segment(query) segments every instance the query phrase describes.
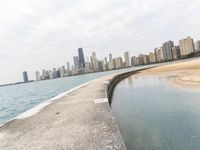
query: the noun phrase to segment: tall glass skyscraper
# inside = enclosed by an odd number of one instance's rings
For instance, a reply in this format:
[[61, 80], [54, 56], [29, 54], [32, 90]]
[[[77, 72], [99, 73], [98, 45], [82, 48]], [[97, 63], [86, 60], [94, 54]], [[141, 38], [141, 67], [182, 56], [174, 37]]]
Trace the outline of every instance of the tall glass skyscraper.
[[83, 50], [82, 48], [78, 48], [79, 62], [79, 68], [85, 68], [85, 62]]

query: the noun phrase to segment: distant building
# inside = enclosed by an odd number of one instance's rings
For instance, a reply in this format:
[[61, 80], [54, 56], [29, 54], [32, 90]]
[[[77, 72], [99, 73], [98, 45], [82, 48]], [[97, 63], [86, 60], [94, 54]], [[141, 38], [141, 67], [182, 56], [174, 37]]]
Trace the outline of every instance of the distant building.
[[200, 41], [196, 41], [195, 44], [195, 51], [200, 51]]
[[125, 67], [130, 67], [130, 56], [128, 51], [124, 53], [125, 63]]
[[114, 69], [113, 61], [114, 60], [108, 62], [108, 70], [110, 70]]
[[103, 67], [104, 69], [103, 64], [104, 66], [103, 62], [104, 61], [99, 61], [97, 62], [98, 64], [98, 71], [104, 71], [104, 70]]
[[175, 60], [179, 58], [180, 58], [180, 47], [178, 46], [174, 46], [173, 48], [172, 46], [172, 51], [173, 59], [175, 59]]
[[35, 72], [36, 77], [36, 81], [40, 81], [40, 72], [38, 71]]
[[114, 69], [118, 69], [123, 67], [123, 62], [121, 57], [116, 57], [118, 58], [113, 59], [113, 67]]
[[150, 52], [149, 55], [150, 64], [151, 63], [155, 63], [156, 61], [156, 56], [154, 52]]
[[164, 59], [165, 61], [172, 60], [173, 59], [172, 54], [172, 48], [174, 45], [173, 41], [167, 41], [169, 42], [165, 42], [163, 45], [163, 49]]
[[143, 55], [143, 61], [145, 65], [150, 63], [149, 55]]
[[59, 68], [56, 72], [56, 77], [59, 78], [61, 77], [61, 74]]
[[98, 71], [99, 71], [99, 67], [98, 62], [96, 55], [96, 53], [94, 52], [92, 52], [92, 56], [90, 57], [91, 61], [91, 67], [95, 72]]
[[109, 54], [109, 62], [112, 62], [112, 54]]
[[65, 77], [65, 67], [63, 66], [58, 69], [60, 72], [60, 77]]
[[112, 54], [109, 54], [109, 59], [108, 66], [108, 70], [110, 70], [114, 69], [113, 61], [112, 56]]
[[69, 72], [71, 70], [70, 65], [69, 61], [68, 63], [67, 61], [67, 72]]
[[80, 70], [81, 68], [85, 68], [85, 60], [83, 50], [82, 48], [78, 48], [79, 64], [79, 65]]
[[24, 82], [28, 82], [28, 75], [26, 71], [24, 71], [23, 74], [23, 78]]
[[188, 37], [179, 41], [180, 49], [181, 56], [184, 56], [189, 54], [193, 52], [194, 52], [194, 46], [193, 39], [190, 37]]
[[132, 56], [131, 59], [131, 65], [133, 66], [137, 66], [137, 60], [135, 56]]
[[52, 71], [53, 77], [53, 78], [57, 78], [57, 69], [55, 68], [53, 68], [53, 73]]
[[108, 61], [106, 56], [105, 59], [105, 70], [108, 70]]
[[79, 57], [78, 56], [74, 56], [73, 58], [74, 62], [74, 68], [77, 69], [79, 68]]
[[113, 65], [113, 69], [117, 69], [117, 59], [115, 57], [113, 60], [112, 58]]
[[85, 63], [85, 72], [88, 73], [95, 72], [90, 68], [92, 68], [91, 65], [92, 64], [88, 61], [86, 62]]
[[156, 57], [156, 61], [159, 62], [163, 62], [164, 61], [164, 57], [163, 50], [161, 48], [157, 48], [154, 50]]
[[137, 60], [137, 64], [140, 65], [144, 65], [144, 58], [143, 60], [144, 55], [140, 54], [139, 56], [138, 54]]

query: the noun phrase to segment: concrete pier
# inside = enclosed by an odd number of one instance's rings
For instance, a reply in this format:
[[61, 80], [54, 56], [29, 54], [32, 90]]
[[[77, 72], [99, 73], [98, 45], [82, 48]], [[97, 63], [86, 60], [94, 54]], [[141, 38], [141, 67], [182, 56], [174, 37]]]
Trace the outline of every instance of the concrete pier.
[[[125, 146], [113, 116], [108, 102], [107, 93], [107, 86], [109, 82], [113, 77], [113, 74], [90, 82], [86, 85], [66, 95], [47, 106], [40, 111], [36, 114], [27, 118], [21, 119], [16, 119], [6, 124], [0, 128], [0, 149], [5, 150], [78, 150], [82, 149], [91, 150], [109, 150], [113, 149], [118, 150], [126, 150]], [[113, 87], [109, 86], [110, 93]]]

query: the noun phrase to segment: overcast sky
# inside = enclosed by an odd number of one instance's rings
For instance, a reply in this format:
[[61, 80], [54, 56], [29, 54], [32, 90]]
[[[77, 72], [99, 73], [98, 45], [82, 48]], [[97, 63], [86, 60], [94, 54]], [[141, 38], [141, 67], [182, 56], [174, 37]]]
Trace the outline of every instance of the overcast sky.
[[96, 52], [99, 60], [111, 53], [115, 56], [123, 56], [124, 51], [130, 51], [131, 55], [137, 55], [140, 53], [148, 53], [156, 47], [159, 47], [164, 41], [173, 40], [177, 45], [179, 39], [183, 38], [189, 35], [196, 40], [200, 38], [200, 0], [0, 0], [0, 84], [13, 82], [22, 81], [22, 71], [27, 70], [30, 79], [35, 79], [35, 70], [50, 69], [64, 65], [68, 61], [72, 62], [72, 57], [77, 54], [77, 47], [83, 47], [84, 51], [86, 57], [90, 55], [92, 51]]

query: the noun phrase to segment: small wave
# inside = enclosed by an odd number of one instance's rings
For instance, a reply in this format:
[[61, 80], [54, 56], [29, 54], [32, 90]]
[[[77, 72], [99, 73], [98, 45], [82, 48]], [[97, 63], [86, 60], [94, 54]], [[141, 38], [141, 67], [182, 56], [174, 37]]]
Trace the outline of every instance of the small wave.
[[4, 126], [7, 123], [12, 121], [16, 119], [24, 119], [32, 116], [38, 113], [45, 107], [49, 105], [53, 102], [70, 93], [81, 88], [82, 87], [83, 87], [89, 84], [89, 82], [92, 82], [90, 81], [88, 82], [83, 84], [71, 89], [56, 96], [51, 98], [40, 104], [30, 109], [19, 115], [18, 116], [11, 119], [5, 123], [4, 124], [0, 124], [0, 127]]

